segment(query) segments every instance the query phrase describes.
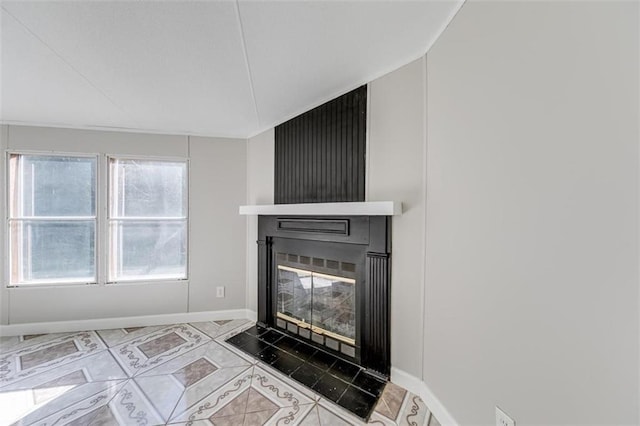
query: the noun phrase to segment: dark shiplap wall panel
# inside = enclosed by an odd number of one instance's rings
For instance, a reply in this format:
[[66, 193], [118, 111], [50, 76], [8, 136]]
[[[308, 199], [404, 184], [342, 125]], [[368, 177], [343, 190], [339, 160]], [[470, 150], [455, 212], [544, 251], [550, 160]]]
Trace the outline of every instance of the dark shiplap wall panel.
[[363, 86], [280, 125], [275, 128], [275, 186], [274, 200], [276, 204], [328, 202], [341, 202], [364, 201], [365, 197], [366, 100], [366, 86]]

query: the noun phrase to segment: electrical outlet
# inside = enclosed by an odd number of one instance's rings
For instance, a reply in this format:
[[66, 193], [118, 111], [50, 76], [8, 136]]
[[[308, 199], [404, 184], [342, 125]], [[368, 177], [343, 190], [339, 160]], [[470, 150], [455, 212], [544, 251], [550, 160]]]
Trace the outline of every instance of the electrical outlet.
[[496, 417], [496, 426], [515, 426], [515, 420], [513, 419], [503, 411], [497, 406], [495, 407]]
[[224, 298], [225, 296], [225, 287], [223, 286], [218, 286], [216, 289], [216, 297], [219, 298]]

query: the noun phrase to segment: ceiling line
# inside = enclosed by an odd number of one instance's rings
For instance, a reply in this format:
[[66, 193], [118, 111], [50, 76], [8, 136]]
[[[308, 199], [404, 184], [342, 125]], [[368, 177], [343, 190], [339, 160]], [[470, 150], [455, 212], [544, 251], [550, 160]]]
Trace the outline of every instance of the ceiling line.
[[25, 24], [8, 10], [7, 10], [5, 6], [0, 6], [3, 11], [35, 38], [78, 75], [120, 111], [128, 115], [130, 115], [124, 108], [117, 104], [114, 100], [98, 87], [90, 80], [52, 47], [33, 31]]
[[245, 38], [243, 25], [241, 16], [240, 11], [239, 0], [235, 0], [235, 6], [237, 19], [240, 31], [241, 43], [249, 80], [250, 90], [257, 122], [257, 127], [260, 128], [261, 126], [261, 121], [256, 99], [254, 86], [253, 77], [247, 51]]

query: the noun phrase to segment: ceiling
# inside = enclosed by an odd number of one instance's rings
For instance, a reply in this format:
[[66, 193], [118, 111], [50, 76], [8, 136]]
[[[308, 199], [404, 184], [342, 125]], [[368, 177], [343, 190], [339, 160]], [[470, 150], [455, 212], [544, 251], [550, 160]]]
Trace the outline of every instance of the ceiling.
[[1, 0], [1, 120], [5, 123], [91, 128], [111, 128], [166, 133], [247, 138], [423, 56], [451, 19], [464, 0], [310, 1], [239, 0], [150, 2], [146, 1], [58, 1], [36, 2]]

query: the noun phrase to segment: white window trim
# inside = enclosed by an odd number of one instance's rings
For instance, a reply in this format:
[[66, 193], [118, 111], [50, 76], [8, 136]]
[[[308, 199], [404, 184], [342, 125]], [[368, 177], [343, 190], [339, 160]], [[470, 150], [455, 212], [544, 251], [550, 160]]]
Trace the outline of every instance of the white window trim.
[[[6, 233], [4, 244], [4, 289], [11, 289], [93, 286], [131, 285], [162, 282], [180, 284], [186, 283], [190, 280], [191, 268], [190, 255], [191, 221], [190, 216], [191, 172], [190, 161], [189, 157], [163, 156], [125, 155], [106, 153], [27, 150], [6, 149], [3, 158], [5, 169], [4, 183], [5, 194], [3, 202], [4, 206], [5, 220], [4, 228]], [[11, 155], [33, 155], [90, 158], [96, 158], [96, 228], [94, 252], [95, 256], [96, 276], [95, 282], [86, 282], [86, 280], [41, 280], [29, 283], [11, 284], [10, 241], [10, 193], [9, 189], [10, 181], [9, 160]], [[109, 188], [109, 162], [110, 158], [124, 160], [182, 162], [186, 164], [187, 193], [186, 200], [186, 244], [187, 248], [186, 259], [186, 271], [185, 278], [168, 278], [150, 276], [138, 279], [114, 281], [108, 282], [109, 240], [108, 228], [109, 224], [108, 204]]]

